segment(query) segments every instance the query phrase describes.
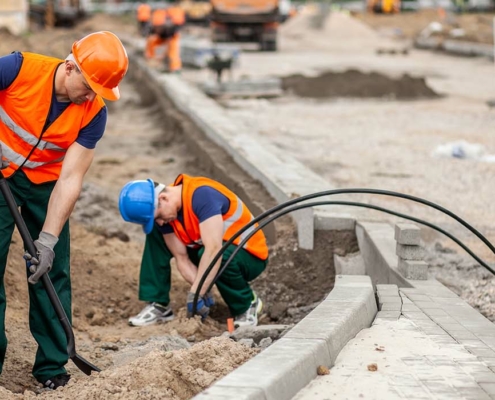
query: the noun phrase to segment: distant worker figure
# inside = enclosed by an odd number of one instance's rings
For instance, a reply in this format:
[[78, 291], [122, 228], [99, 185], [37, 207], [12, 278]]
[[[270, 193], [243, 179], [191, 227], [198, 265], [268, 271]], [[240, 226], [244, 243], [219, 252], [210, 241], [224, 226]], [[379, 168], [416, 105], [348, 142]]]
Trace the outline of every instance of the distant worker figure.
[[146, 3], [140, 3], [136, 10], [136, 16], [138, 23], [139, 34], [144, 37], [148, 36], [149, 32], [151, 28], [150, 24], [151, 22], [151, 6]]
[[[49, 275], [66, 314], [71, 323], [70, 237], [68, 221], [82, 188], [83, 179], [93, 160], [97, 143], [104, 134], [107, 120], [107, 108], [103, 99], [114, 101], [120, 98], [119, 85], [128, 68], [128, 56], [119, 38], [111, 32], [103, 31], [90, 34], [73, 43], [70, 54], [64, 59], [26, 52], [14, 52], [0, 58], [0, 167], [30, 232], [37, 250], [37, 257], [23, 256], [31, 262], [27, 275], [30, 302], [29, 313], [30, 330], [38, 345], [32, 374], [45, 387], [51, 389], [66, 385], [70, 378], [65, 368], [69, 358], [66, 337], [40, 278], [45, 274]], [[15, 223], [4, 197], [0, 194], [0, 373], [3, 367], [7, 348], [5, 329], [6, 298], [3, 279]]]
[[[124, 186], [120, 194], [119, 209], [125, 221], [141, 224], [147, 236], [140, 270], [139, 299], [149, 303], [138, 315], [129, 319], [129, 324], [133, 326], [144, 326], [172, 320], [175, 316], [170, 306], [171, 272], [170, 261], [174, 256], [179, 273], [191, 286], [187, 298], [187, 311], [191, 316], [194, 296], [204, 272], [224, 243], [230, 239], [237, 231], [253, 219], [253, 215], [239, 197], [223, 185], [207, 177], [192, 177], [181, 173], [172, 185], [167, 186], [148, 180], [131, 181]], [[258, 316], [262, 309], [262, 302], [248, 283], [258, 277], [265, 269], [268, 262], [268, 250], [263, 232], [259, 229], [236, 255], [216, 282], [219, 291], [234, 318], [234, 327], [257, 325]], [[210, 308], [214, 303], [212, 296], [206, 291], [216, 274], [251, 229], [229, 246], [215, 265], [202, 287], [197, 305], [197, 312], [204, 319], [208, 316]]]
[[[146, 43], [145, 56], [149, 61], [157, 61], [164, 62], [167, 58], [168, 68], [168, 72], [178, 72], [182, 69], [182, 64], [180, 56], [180, 28], [185, 24], [185, 13], [181, 8], [174, 6], [164, 9], [158, 9], [153, 12], [151, 20], [151, 34], [149, 35]], [[157, 48], [161, 46], [166, 46], [166, 51], [158, 54]]]

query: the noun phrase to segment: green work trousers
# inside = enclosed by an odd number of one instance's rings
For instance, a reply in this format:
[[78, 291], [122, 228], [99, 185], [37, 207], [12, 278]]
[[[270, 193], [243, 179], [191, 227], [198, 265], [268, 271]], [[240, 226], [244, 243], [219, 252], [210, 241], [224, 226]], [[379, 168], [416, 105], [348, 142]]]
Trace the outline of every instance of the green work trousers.
[[[67, 340], [63, 329], [40, 280], [36, 285], [28, 284], [29, 292], [29, 323], [31, 332], [38, 345], [35, 362], [32, 371], [34, 376], [38, 381], [43, 382], [57, 374], [66, 373], [64, 366], [68, 361]], [[46, 215], [49, 199], [55, 183], [53, 182], [38, 185], [30, 182], [22, 171], [18, 171], [13, 178], [7, 180], [14, 197], [33, 240], [37, 239], [42, 229]], [[5, 332], [5, 321], [6, 299], [4, 283], [4, 277], [8, 253], [15, 224], [4, 198], [0, 192], [0, 372], [3, 367], [7, 346], [7, 338]], [[71, 322], [70, 248], [69, 226], [67, 222], [61, 233], [57, 244], [54, 249], [56, 255], [49, 276], [60, 299], [67, 316]], [[24, 254], [13, 254], [16, 258], [21, 259]], [[26, 267], [26, 280], [29, 273]]]
[[[148, 302], [156, 302], [166, 305], [170, 300], [169, 294], [171, 286], [171, 272], [170, 261], [173, 256], [165, 244], [163, 236], [156, 226], [147, 237], [141, 265], [139, 291], [139, 299]], [[217, 288], [233, 316], [237, 316], [247, 311], [253, 299], [253, 292], [249, 283], [263, 272], [267, 264], [267, 260], [262, 260], [241, 249], [216, 282]], [[198, 265], [205, 248], [196, 249], [187, 248], [189, 257], [194, 264]], [[230, 245], [222, 255], [222, 266], [238, 246]]]

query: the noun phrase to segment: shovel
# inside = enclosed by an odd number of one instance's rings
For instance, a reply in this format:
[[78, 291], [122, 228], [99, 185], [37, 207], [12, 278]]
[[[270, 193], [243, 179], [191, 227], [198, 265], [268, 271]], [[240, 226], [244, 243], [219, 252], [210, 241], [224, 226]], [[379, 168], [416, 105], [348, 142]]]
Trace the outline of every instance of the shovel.
[[[92, 371], [101, 372], [99, 368], [92, 364], [76, 353], [74, 334], [72, 328], [58, 296], [48, 275], [49, 274], [45, 274], [40, 277], [50, 301], [59, 319], [67, 338], [67, 351], [70, 358], [79, 369], [88, 376]], [[6, 201], [8, 207], [14, 219], [23, 241], [26, 249], [32, 257], [36, 257], [37, 250], [24, 221], [17, 207], [16, 203], [9, 186], [1, 171], [0, 172], [0, 189]]]

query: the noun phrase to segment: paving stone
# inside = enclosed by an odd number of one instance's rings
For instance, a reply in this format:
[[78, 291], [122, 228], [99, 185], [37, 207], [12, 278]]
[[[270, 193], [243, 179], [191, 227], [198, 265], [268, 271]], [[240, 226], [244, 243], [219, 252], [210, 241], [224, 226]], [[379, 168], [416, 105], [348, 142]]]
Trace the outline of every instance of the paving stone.
[[[422, 311], [426, 314], [430, 316], [443, 316], [448, 317], [449, 315], [444, 311], [440, 308], [432, 308]], [[457, 321], [456, 320], [452, 320], [455, 321], [452, 323], [457, 323]]]
[[397, 243], [396, 248], [396, 255], [400, 258], [404, 260], [423, 260], [425, 256], [425, 251], [423, 247], [412, 245], [404, 245]]
[[376, 316], [376, 318], [390, 318], [397, 319], [401, 316], [400, 311], [379, 311]]
[[483, 357], [478, 357], [479, 360], [483, 362], [483, 363], [489, 367], [495, 367], [495, 358]]
[[403, 259], [399, 256], [398, 263], [398, 269], [399, 273], [407, 279], [414, 280], [424, 280], [428, 279], [428, 264], [421, 260], [411, 260]]
[[409, 223], [399, 223], [395, 225], [395, 230], [394, 237], [397, 242], [401, 244], [408, 245], [419, 245], [421, 240], [420, 233], [421, 233], [420, 228], [416, 225]]
[[429, 335], [430, 340], [431, 338], [436, 343], [441, 345], [452, 344], [458, 344], [456, 340], [451, 337], [450, 335], [446, 334], [433, 334]]
[[415, 305], [411, 302], [412, 303], [403, 303], [402, 310], [403, 311], [408, 311], [421, 312], [421, 310]]
[[407, 297], [413, 301], [415, 303], [418, 301], [424, 301], [431, 302], [431, 298], [430, 297], [420, 293], [415, 293], [413, 294], [407, 294]]
[[403, 386], [396, 386], [397, 391], [402, 394], [405, 398], [409, 400], [412, 399], [416, 399], [420, 400], [425, 399], [432, 399], [433, 397], [425, 389], [421, 387]]
[[388, 302], [386, 303], [382, 303], [380, 309], [380, 311], [401, 311], [402, 307], [402, 305], [397, 303], [392, 303]]
[[464, 399], [469, 400], [490, 400], [490, 398], [488, 394], [482, 389], [478, 386], [479, 387], [464, 387], [456, 388], [456, 389]]
[[402, 386], [413, 386], [417, 387], [420, 386], [420, 382], [413, 376], [415, 375], [407, 374], [401, 374], [399, 375], [393, 375], [389, 376], [390, 380], [393, 385]]
[[414, 301], [415, 305], [417, 305], [421, 310], [432, 309], [441, 309], [441, 306], [431, 301]]
[[378, 304], [381, 305], [385, 303], [388, 303], [397, 304], [401, 306], [402, 306], [402, 302], [400, 296], [380, 296], [378, 299]]
[[406, 311], [402, 310], [402, 314], [409, 319], [414, 320], [412, 321], [419, 320], [430, 320], [430, 318], [422, 312], [418, 312]]
[[393, 284], [377, 284], [376, 287], [377, 291], [384, 290], [393, 290], [397, 291], [399, 290], [397, 285]]
[[480, 387], [487, 393], [491, 395], [495, 394], [495, 383], [480, 383]]

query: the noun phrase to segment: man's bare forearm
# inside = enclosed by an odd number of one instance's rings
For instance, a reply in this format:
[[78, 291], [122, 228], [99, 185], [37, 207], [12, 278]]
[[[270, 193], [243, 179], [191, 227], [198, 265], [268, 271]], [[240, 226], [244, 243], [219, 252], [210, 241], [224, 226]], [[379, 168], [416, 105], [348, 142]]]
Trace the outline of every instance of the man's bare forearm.
[[[205, 272], [213, 259], [220, 249], [222, 247], [209, 248], [211, 249], [206, 248], [202, 256], [200, 261], [196, 278], [191, 288], [191, 292], [196, 292], [200, 281]], [[222, 258], [220, 258], [215, 264], [213, 268], [210, 272], [203, 285], [201, 289], [200, 295], [203, 296], [216, 275], [220, 267]]]
[[64, 179], [57, 181], [49, 201], [47, 215], [42, 230], [58, 237], [62, 229], [72, 212], [81, 190], [83, 180], [76, 177], [71, 179]]

